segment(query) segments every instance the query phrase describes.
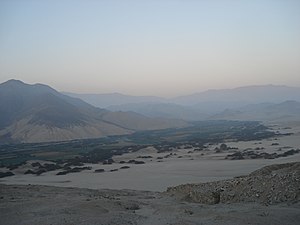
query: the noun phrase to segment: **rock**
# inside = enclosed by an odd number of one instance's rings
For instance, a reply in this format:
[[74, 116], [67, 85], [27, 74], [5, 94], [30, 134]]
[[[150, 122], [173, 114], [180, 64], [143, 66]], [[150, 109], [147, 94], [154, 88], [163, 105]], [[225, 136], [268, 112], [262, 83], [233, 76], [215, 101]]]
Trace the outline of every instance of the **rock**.
[[127, 166], [123, 166], [119, 169], [129, 169], [131, 167]]
[[97, 169], [93, 172], [100, 173], [105, 172], [105, 170], [103, 169]]
[[168, 188], [166, 193], [176, 197], [181, 200], [198, 203], [207, 204], [229, 203], [246, 202], [256, 202], [266, 204], [275, 204], [283, 202], [288, 202], [290, 203], [299, 202], [300, 198], [300, 162], [290, 163], [267, 166], [254, 172], [247, 176], [240, 177], [229, 180], [210, 182], [206, 183], [181, 185]]
[[141, 158], [145, 159], [154, 158], [151, 156], [139, 156], [136, 158]]
[[108, 159], [103, 161], [103, 165], [109, 165], [115, 162], [114, 161], [113, 159]]
[[232, 154], [227, 155], [225, 158], [226, 159], [234, 160], [249, 159], [257, 159], [261, 158], [266, 159], [273, 159], [281, 157], [285, 157], [299, 153], [300, 151], [299, 149], [296, 150], [292, 149], [280, 154], [274, 153], [271, 154], [266, 152], [261, 152], [257, 153], [257, 152], [247, 149], [242, 152], [236, 152]]
[[27, 170], [24, 174], [37, 174], [35, 172], [31, 170]]
[[189, 215], [193, 215], [195, 213], [193, 211], [186, 209], [185, 208], [184, 213], [185, 213]]
[[222, 143], [220, 146], [220, 150], [223, 151], [228, 150], [228, 146], [226, 144]]
[[133, 203], [129, 202], [130, 203], [125, 204], [125, 209], [130, 210], [139, 210], [140, 208], [140, 207], [137, 203]]
[[75, 167], [69, 170], [61, 171], [63, 172], [59, 172], [55, 175], [65, 175], [69, 173], [76, 173], [80, 172], [84, 170], [91, 170], [91, 167]]
[[33, 167], [38, 167], [42, 166], [39, 162], [35, 162], [30, 165]]
[[35, 174], [39, 176], [40, 175], [43, 173], [47, 172], [47, 170], [45, 169], [39, 169]]
[[15, 174], [9, 171], [10, 172], [0, 172], [0, 178], [2, 178], [15, 175]]
[[59, 172], [55, 175], [65, 175], [69, 173], [66, 171], [62, 171], [60, 172]]
[[241, 152], [237, 152], [232, 154], [227, 155], [225, 159], [237, 160], [241, 160], [245, 158], [244, 157], [242, 153]]
[[20, 165], [10, 165], [6, 167], [10, 170], [12, 170], [17, 169], [19, 166]]
[[137, 164], [145, 164], [145, 162], [144, 161], [130, 160], [126, 163]]
[[272, 143], [271, 146], [278, 146], [280, 144], [278, 143]]
[[47, 171], [52, 171], [57, 170], [63, 168], [63, 167], [57, 164], [48, 163], [44, 163], [46, 164], [39, 166], [40, 169], [43, 169]]

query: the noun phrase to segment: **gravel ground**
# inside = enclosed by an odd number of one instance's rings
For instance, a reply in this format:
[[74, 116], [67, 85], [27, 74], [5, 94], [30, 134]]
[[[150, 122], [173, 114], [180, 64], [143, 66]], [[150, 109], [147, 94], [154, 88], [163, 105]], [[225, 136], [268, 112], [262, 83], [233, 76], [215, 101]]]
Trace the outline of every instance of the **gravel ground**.
[[[43, 224], [48, 225], [94, 224], [105, 225], [153, 224], [158, 225], [168, 224], [173, 225], [191, 225], [195, 224], [220, 225], [261, 224], [286, 225], [299, 224], [300, 216], [299, 187], [299, 163], [268, 166], [247, 176], [226, 181], [184, 185], [171, 188], [166, 192], [157, 192], [126, 190], [95, 190], [79, 188], [71, 188], [31, 185], [8, 185], [0, 184], [0, 225], [28, 225], [26, 224], [37, 225]], [[212, 195], [219, 190], [219, 198]], [[279, 197], [274, 201], [274, 196]], [[202, 196], [214, 196], [204, 198]], [[267, 193], [272, 194], [269, 198]], [[192, 190], [195, 194], [190, 194]], [[197, 197], [196, 193], [201, 194]], [[270, 189], [274, 186], [274, 190]]]

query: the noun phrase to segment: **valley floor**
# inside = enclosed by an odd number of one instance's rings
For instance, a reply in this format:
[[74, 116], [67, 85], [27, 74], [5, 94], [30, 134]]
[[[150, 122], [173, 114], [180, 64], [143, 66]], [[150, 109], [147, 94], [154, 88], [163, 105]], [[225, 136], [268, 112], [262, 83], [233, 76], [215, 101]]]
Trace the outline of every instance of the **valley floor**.
[[[181, 149], [174, 152], [159, 153], [151, 147], [143, 150], [114, 157], [115, 163], [110, 165], [96, 164], [91, 164], [92, 170], [85, 170], [79, 173], [70, 173], [66, 175], [56, 175], [57, 171], [46, 172], [39, 176], [33, 175], [24, 175], [24, 171], [29, 168], [30, 163], [14, 170], [15, 176], [2, 178], [0, 184], [0, 225], [37, 225], [41, 224], [48, 225], [94, 224], [103, 225], [145, 225], [149, 224], [162, 225], [238, 225], [242, 224], [261, 225], [269, 224], [276, 225], [299, 225], [300, 215], [299, 191], [293, 192], [294, 200], [284, 201], [274, 204], [266, 204], [255, 200], [240, 202], [222, 202], [222, 195], [219, 204], [210, 205], [192, 202], [179, 198], [176, 194], [189, 193], [190, 188], [197, 190], [198, 185], [184, 185], [166, 192], [167, 187], [188, 183], [195, 183], [218, 180], [222, 180], [248, 174], [253, 171], [267, 165], [290, 162], [300, 162], [300, 153], [273, 159], [252, 159], [234, 160], [224, 159], [229, 152], [216, 153], [215, 145], [211, 145], [206, 151], [195, 151], [191, 149]], [[287, 132], [295, 133], [292, 135], [258, 141], [242, 142], [231, 142], [225, 143], [231, 147], [237, 147], [242, 151], [249, 148], [254, 149], [258, 147], [269, 153], [285, 151], [292, 148], [297, 150], [300, 146], [300, 126], [287, 129]], [[299, 170], [290, 172], [284, 176], [292, 181], [284, 180], [289, 184], [298, 187], [299, 181]], [[252, 191], [256, 188], [252, 180], [245, 177], [233, 179], [233, 184], [241, 184], [240, 180], [250, 182], [252, 186], [247, 189], [251, 193], [250, 199], [258, 199], [260, 195], [253, 195]], [[282, 189], [273, 191], [265, 187], [265, 192], [270, 194], [284, 191], [291, 192], [290, 185], [283, 185]], [[145, 164], [120, 164], [120, 161], [127, 161], [132, 159], [145, 161]], [[104, 173], [95, 173], [94, 169], [105, 169]], [[271, 179], [273, 175], [269, 173], [269, 177], [263, 179], [267, 181]], [[283, 131], [281, 126], [272, 128], [277, 129]], [[123, 166], [130, 166], [126, 169], [119, 169]], [[244, 187], [236, 190], [244, 192]], [[231, 193], [223, 192], [231, 197]], [[264, 182], [255, 182], [259, 185]], [[109, 172], [117, 168], [117, 171]], [[298, 177], [294, 179], [295, 173]], [[211, 191], [209, 187], [207, 194]], [[276, 189], [276, 185], [271, 187]]]
[[[196, 183], [227, 179], [247, 174], [264, 166], [274, 164], [300, 161], [300, 153], [284, 157], [272, 159], [251, 159], [235, 160], [223, 159], [229, 154], [234, 153], [235, 149], [217, 153], [214, 149], [220, 145], [212, 145], [202, 151], [194, 151], [194, 149], [182, 149], [169, 152], [157, 153], [157, 151], [151, 147], [135, 152], [113, 157], [116, 162], [110, 165], [96, 164], [85, 164], [85, 166], [90, 166], [93, 170], [85, 170], [79, 173], [71, 173], [59, 176], [55, 174], [59, 171], [52, 171], [44, 173], [39, 176], [30, 174], [24, 175], [25, 170], [32, 169], [28, 164], [13, 171], [17, 175], [0, 179], [0, 183], [11, 184], [25, 184], [50, 185], [64, 187], [73, 187], [97, 189], [127, 189], [153, 191], [165, 191], [168, 187], [188, 183]], [[248, 149], [254, 150], [261, 147], [257, 152], [277, 153], [279, 154], [288, 150], [300, 148], [300, 125], [288, 127], [275, 125], [271, 129], [284, 133], [292, 132], [293, 134], [289, 136], [284, 136], [257, 141], [249, 141], [231, 142], [225, 143], [230, 147], [236, 147], [242, 152]], [[140, 160], [145, 162], [145, 164], [120, 164], [119, 161]], [[95, 169], [103, 169], [107, 172], [99, 173], [94, 173]], [[126, 169], [119, 169], [123, 166], [130, 167]]]

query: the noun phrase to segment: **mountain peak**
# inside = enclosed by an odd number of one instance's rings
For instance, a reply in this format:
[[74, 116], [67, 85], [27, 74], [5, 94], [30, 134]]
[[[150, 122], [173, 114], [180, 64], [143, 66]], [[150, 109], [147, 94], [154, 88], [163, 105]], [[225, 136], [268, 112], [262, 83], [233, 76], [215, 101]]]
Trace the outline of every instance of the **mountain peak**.
[[10, 79], [10, 80], [0, 84], [1, 87], [5, 89], [9, 89], [13, 91], [20, 91], [24, 93], [36, 92], [43, 93], [47, 93], [58, 94], [56, 90], [47, 85], [41, 84], [40, 83], [34, 84], [29, 84], [22, 82], [24, 81], [14, 79]]
[[0, 85], [26, 85], [23, 81], [14, 79], [9, 79], [11, 80], [8, 80], [5, 82]]

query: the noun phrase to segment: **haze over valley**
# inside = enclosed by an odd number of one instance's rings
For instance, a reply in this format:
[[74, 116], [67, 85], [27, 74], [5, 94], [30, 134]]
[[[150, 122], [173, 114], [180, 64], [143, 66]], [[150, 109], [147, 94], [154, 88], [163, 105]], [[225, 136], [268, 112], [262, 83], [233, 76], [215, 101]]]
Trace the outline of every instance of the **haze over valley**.
[[300, 121], [300, 88], [295, 88], [284, 86], [265, 86], [245, 87], [228, 90], [217, 90], [169, 99], [143, 96], [127, 96], [119, 94], [93, 95], [63, 94], [44, 84], [27, 84], [17, 80], [10, 80], [0, 84], [1, 99], [0, 100], [1, 121], [0, 139], [4, 142], [38, 142], [63, 141], [77, 139], [97, 138], [114, 135], [122, 135], [144, 130], [155, 130], [188, 126], [189, 122], [201, 120], [247, 120], [267, 122], [287, 122]]
[[1, 124], [0, 139], [5, 143], [6, 141], [19, 142], [38, 142], [61, 141], [86, 138], [97, 138], [112, 135], [117, 135], [128, 134], [138, 130], [143, 130], [160, 129], [174, 127], [180, 127], [186, 124], [184, 121], [153, 119], [131, 112], [113, 112], [95, 107], [81, 100], [64, 95], [44, 84], [38, 84], [30, 85], [17, 80], [10, 80], [0, 85], [0, 100]]
[[[99, 185], [106, 188], [150, 190], [161, 191], [170, 186], [190, 182], [214, 181], [245, 174], [264, 165], [268, 165], [274, 162], [290, 162], [299, 159], [300, 105], [299, 101], [300, 88], [273, 85], [244, 87], [225, 90], [217, 90], [169, 99], [156, 97], [130, 96], [115, 94], [82, 95], [78, 94], [62, 93], [44, 84], [27, 84], [19, 80], [9, 80], [0, 84], [1, 140], [2, 166], [16, 172], [8, 173], [6, 182], [16, 184], [27, 182], [23, 174], [37, 174], [30, 179], [30, 183], [95, 188]], [[94, 175], [91, 169], [102, 172], [98, 176], [103, 177], [103, 181], [94, 180]], [[131, 175], [124, 177], [121, 171], [123, 167], [129, 170]], [[233, 173], [231, 167], [235, 165], [240, 168]], [[82, 177], [75, 173], [86, 170]], [[213, 172], [222, 168], [224, 173]], [[170, 171], [177, 171], [175, 176], [170, 174]], [[152, 179], [161, 172], [160, 178]], [[136, 177], [141, 181], [133, 184]], [[180, 171], [188, 170], [187, 174]], [[205, 173], [199, 173], [205, 168]], [[89, 182], [82, 182], [82, 178]], [[106, 173], [110, 171], [116, 174]], [[36, 163], [39, 169], [35, 168]]]
[[49, 0], [1, 0], [0, 6], [0, 225], [116, 225], [239, 225], [243, 224], [258, 225], [298, 225], [300, 220], [300, 8], [300, 0], [200, 0], [153, 0], [149, 1], [127, 0], [118, 1], [70, 0], [53, 1]]
[[[262, 85], [260, 86], [254, 86], [240, 87], [232, 89], [212, 90], [174, 98], [162, 98], [151, 96], [129, 96], [116, 93], [112, 94], [84, 94], [64, 93], [67, 95], [79, 98], [99, 108], [105, 108], [112, 111], [135, 112], [151, 117], [155, 117], [172, 118], [188, 120], [221, 119], [230, 119], [227, 114], [231, 111], [242, 114], [246, 110], [250, 110], [252, 115], [247, 119], [252, 120], [258, 120], [262, 121], [276, 119], [281, 116], [292, 117], [299, 116], [297, 108], [300, 101], [300, 88], [296, 87], [281, 86], [275, 85]], [[272, 107], [277, 108], [272, 114], [278, 113], [277, 117], [268, 113], [266, 111], [272, 111]], [[234, 115], [231, 119], [243, 119], [242, 115]], [[279, 110], [280, 104], [282, 104], [282, 108], [285, 112]], [[244, 119], [247, 120], [246, 116]]]

